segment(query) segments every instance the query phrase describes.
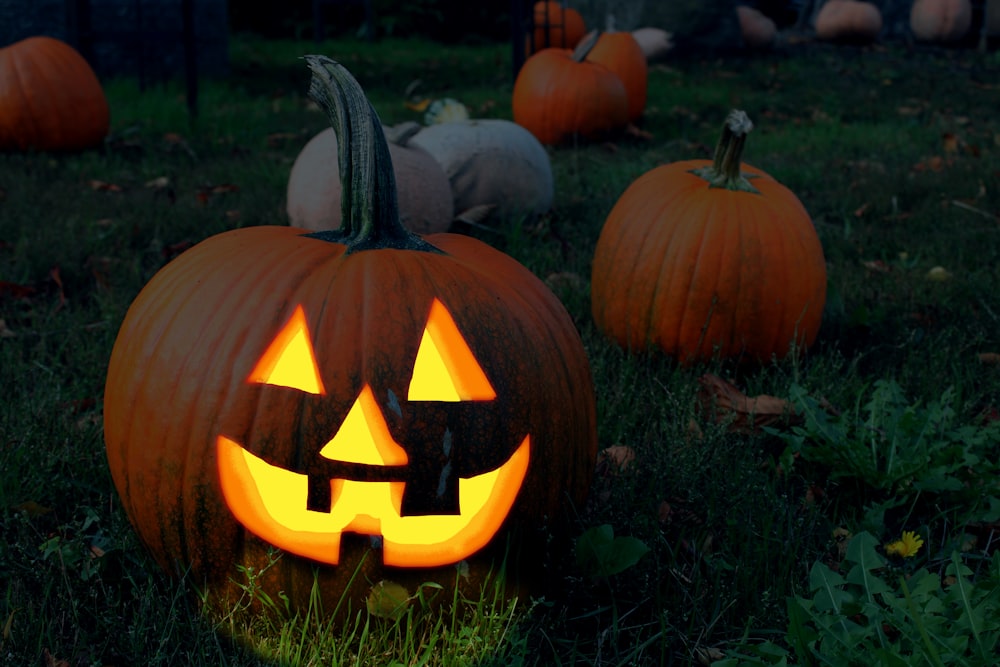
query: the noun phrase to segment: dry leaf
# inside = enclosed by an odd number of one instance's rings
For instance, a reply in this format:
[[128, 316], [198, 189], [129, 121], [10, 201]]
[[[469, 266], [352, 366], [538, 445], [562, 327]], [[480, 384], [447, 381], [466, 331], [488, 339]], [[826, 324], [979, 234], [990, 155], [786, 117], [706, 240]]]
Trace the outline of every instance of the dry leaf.
[[708, 648], [695, 648], [694, 651], [695, 656], [700, 664], [709, 667], [717, 661], [725, 659], [726, 655], [720, 650], [716, 648], [710, 647]]
[[0, 338], [12, 338], [17, 336], [6, 324], [4, 319], [0, 318]]
[[654, 139], [654, 135], [650, 132], [642, 129], [630, 123], [625, 129], [625, 135], [645, 141], [650, 141]]
[[170, 179], [166, 176], [161, 176], [148, 181], [143, 185], [147, 188], [155, 190], [161, 190], [169, 187], [170, 183]]
[[990, 352], [982, 352], [984, 353], [979, 353], [978, 358], [980, 362], [986, 365], [996, 366], [1000, 366], [1000, 353]]
[[18, 504], [12, 507], [14, 510], [24, 512], [28, 517], [33, 518], [47, 514], [53, 511], [51, 508], [43, 506], [36, 502], [30, 500]]
[[55, 658], [46, 647], [42, 649], [42, 658], [44, 667], [71, 667], [69, 662], [65, 660]]
[[4, 298], [19, 299], [27, 299], [34, 294], [36, 290], [33, 286], [23, 285], [0, 281], [0, 299]]
[[617, 475], [626, 471], [635, 460], [635, 453], [632, 448], [624, 445], [614, 445], [599, 452], [597, 465], [599, 470], [602, 469], [613, 475]]
[[868, 260], [862, 261], [862, 265], [868, 270], [879, 273], [888, 273], [891, 271], [891, 267], [882, 260]]
[[65, 306], [66, 300], [63, 283], [61, 279], [60, 271], [58, 266], [54, 266], [49, 272], [49, 276], [56, 285], [59, 293], [59, 304], [56, 310], [58, 310]]
[[90, 188], [96, 191], [111, 192], [117, 193], [122, 192], [122, 189], [119, 185], [95, 179], [89, 181]]
[[960, 143], [958, 137], [951, 132], [942, 134], [943, 150], [945, 154], [954, 154], [958, 152]]
[[768, 395], [760, 395], [752, 398], [747, 396], [731, 383], [713, 374], [708, 373], [699, 378], [698, 400], [703, 411], [714, 419], [716, 423], [726, 423], [731, 432], [755, 433], [764, 427], [779, 424], [801, 423], [802, 419], [796, 415], [793, 405], [786, 400]]

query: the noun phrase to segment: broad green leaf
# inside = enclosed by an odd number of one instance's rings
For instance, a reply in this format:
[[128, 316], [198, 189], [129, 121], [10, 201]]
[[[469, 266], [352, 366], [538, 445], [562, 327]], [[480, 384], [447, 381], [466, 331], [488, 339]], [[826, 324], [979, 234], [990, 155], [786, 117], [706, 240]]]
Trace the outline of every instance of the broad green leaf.
[[846, 583], [844, 578], [821, 562], [816, 561], [811, 568], [809, 578], [810, 589], [816, 592], [813, 599], [817, 611], [823, 612], [832, 611], [839, 613], [843, 604], [853, 601], [853, 596], [841, 588]]

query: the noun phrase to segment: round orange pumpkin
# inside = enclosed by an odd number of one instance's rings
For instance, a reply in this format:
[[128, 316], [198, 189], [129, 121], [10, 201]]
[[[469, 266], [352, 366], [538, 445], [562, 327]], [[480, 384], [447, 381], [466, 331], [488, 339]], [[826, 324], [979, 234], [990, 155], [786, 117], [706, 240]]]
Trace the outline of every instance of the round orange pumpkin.
[[29, 38], [0, 49], [0, 151], [22, 150], [63, 151], [86, 149], [100, 144], [108, 134], [110, 119], [109, 108], [102, 86], [86, 60], [68, 44], [50, 37], [39, 36]]
[[554, 0], [542, 0], [534, 4], [533, 11], [533, 29], [531, 41], [527, 44], [527, 53], [534, 53], [543, 49], [552, 47], [573, 49], [583, 37], [586, 31], [584, 19], [578, 11], [569, 7], [564, 7], [561, 3]]
[[881, 12], [873, 3], [854, 0], [828, 0], [816, 15], [815, 24], [816, 36], [822, 40], [867, 43], [875, 40], [881, 32], [883, 24]]
[[514, 121], [531, 132], [542, 144], [555, 145], [577, 136], [594, 139], [628, 124], [629, 103], [625, 87], [620, 78], [604, 66], [586, 59], [597, 40], [597, 33], [593, 33], [572, 51], [565, 49], [546, 49], [531, 56], [522, 67], [516, 78], [513, 91], [512, 106]]
[[915, 38], [922, 41], [937, 42], [953, 42], [958, 41], [965, 37], [972, 25], [972, 8], [970, 0], [914, 0], [910, 15], [910, 26]]
[[664, 165], [647, 172], [630, 185], [610, 212], [596, 245], [592, 270], [592, 314], [599, 329], [612, 340], [634, 352], [656, 347], [686, 364], [718, 357], [760, 360], [784, 357], [793, 347], [810, 346], [818, 333], [825, 301], [826, 271], [822, 248], [810, 218], [796, 195], [762, 171], [740, 162], [750, 123], [744, 112], [731, 112], [712, 160], [690, 160]]
[[648, 83], [648, 63], [643, 50], [630, 32], [614, 31], [610, 26], [608, 31], [601, 33], [595, 45], [586, 57], [587, 61], [603, 65], [619, 77], [625, 88], [628, 105], [628, 120], [635, 123], [642, 115], [646, 106]]
[[260, 573], [254, 584], [273, 599], [284, 595], [297, 610], [308, 607], [315, 580], [324, 613], [363, 609], [371, 585], [389, 579], [413, 592], [426, 581], [448, 588], [479, 585], [511, 533], [543, 532], [586, 494], [596, 458], [595, 399], [585, 350], [568, 313], [541, 281], [512, 258], [471, 237], [445, 233], [419, 238], [400, 225], [388, 149], [377, 118], [351, 74], [328, 58], [309, 55], [313, 97], [327, 111], [339, 136], [341, 173], [347, 206], [341, 230], [312, 233], [284, 226], [247, 227], [213, 236], [178, 256], [152, 278], [129, 308], [111, 354], [105, 388], [104, 427], [108, 463], [125, 511], [148, 550], [168, 573], [183, 573], [214, 602], [241, 595], [238, 566]]

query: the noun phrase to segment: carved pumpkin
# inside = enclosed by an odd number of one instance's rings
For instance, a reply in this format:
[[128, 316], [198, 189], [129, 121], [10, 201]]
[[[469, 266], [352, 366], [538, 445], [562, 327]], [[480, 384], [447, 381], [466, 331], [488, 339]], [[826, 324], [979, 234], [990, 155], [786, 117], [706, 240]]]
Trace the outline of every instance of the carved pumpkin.
[[[340, 227], [342, 216], [341, 182], [338, 165], [337, 138], [332, 128], [326, 128], [311, 139], [297, 156], [290, 172], [287, 186], [286, 209], [291, 224], [314, 231], [333, 230]], [[397, 186], [400, 212], [403, 223], [409, 230], [421, 234], [444, 232], [451, 226], [454, 215], [450, 186], [447, 177], [433, 157], [419, 147], [411, 145], [412, 133], [395, 135], [389, 146]]]
[[972, 8], [970, 0], [915, 0], [911, 8], [910, 19], [910, 26], [915, 38], [922, 41], [939, 42], [953, 42], [958, 41], [965, 37], [972, 25]]
[[873, 3], [854, 0], [828, 0], [816, 15], [815, 24], [816, 36], [822, 40], [867, 43], [875, 40], [881, 32], [883, 23], [881, 12]]
[[584, 19], [578, 11], [569, 7], [564, 7], [561, 3], [554, 0], [542, 0], [534, 4], [533, 11], [533, 32], [526, 47], [528, 55], [549, 47], [573, 49], [583, 37], [586, 31]]
[[514, 121], [528, 130], [543, 144], [550, 145], [559, 144], [577, 136], [594, 139], [628, 124], [628, 98], [624, 85], [619, 77], [602, 65], [587, 61], [587, 57], [597, 40], [598, 34], [593, 33], [573, 50], [551, 48], [536, 53], [525, 62], [516, 78], [513, 91], [512, 106]]
[[818, 333], [825, 301], [826, 273], [822, 248], [811, 220], [797, 197], [767, 174], [740, 161], [750, 123], [744, 112], [731, 112], [712, 160], [690, 160], [663, 165], [645, 173], [627, 188], [609, 214], [596, 245], [591, 280], [592, 313], [599, 330], [623, 347], [640, 353], [654, 346], [686, 364], [718, 357], [757, 360], [785, 357], [793, 343], [798, 347], [810, 345]]
[[[586, 495], [596, 456], [595, 399], [585, 352], [570, 316], [543, 283], [515, 260], [471, 237], [452, 234], [413, 236], [399, 222], [388, 149], [376, 117], [357, 83], [341, 66], [321, 56], [309, 56], [313, 97], [326, 109], [339, 136], [342, 183], [348, 202], [341, 230], [309, 234], [292, 227], [248, 227], [211, 237], [176, 258], [152, 278], [129, 309], [112, 351], [105, 391], [105, 439], [110, 469], [125, 509], [146, 547], [168, 572], [184, 571], [215, 600], [239, 595], [236, 565], [263, 572], [256, 583], [274, 598], [280, 591], [297, 607], [307, 606], [315, 574], [324, 607], [330, 613], [344, 594], [356, 611], [370, 584], [387, 578], [411, 588], [431, 580], [448, 587], [480, 582], [509, 532], [543, 531]], [[281, 559], [266, 568], [275, 547]]]
[[99, 145], [108, 133], [110, 118], [108, 105], [101, 84], [84, 58], [69, 45], [54, 38], [38, 36], [29, 38], [0, 49], [0, 151], [33, 149], [47, 151], [81, 150]]

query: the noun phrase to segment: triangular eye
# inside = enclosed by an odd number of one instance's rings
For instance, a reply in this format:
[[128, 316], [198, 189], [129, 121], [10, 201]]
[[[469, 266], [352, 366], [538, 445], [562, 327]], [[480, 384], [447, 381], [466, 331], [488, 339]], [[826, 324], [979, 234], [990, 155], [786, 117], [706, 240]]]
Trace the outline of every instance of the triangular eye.
[[452, 317], [441, 302], [435, 298], [428, 319], [418, 350], [407, 398], [412, 401], [461, 401], [492, 400], [496, 398], [496, 394], [480, 365], [458, 329]]
[[248, 378], [250, 382], [282, 386], [301, 390], [308, 393], [322, 395], [325, 391], [320, 376], [303, 309], [299, 305], [290, 319], [264, 353]]

